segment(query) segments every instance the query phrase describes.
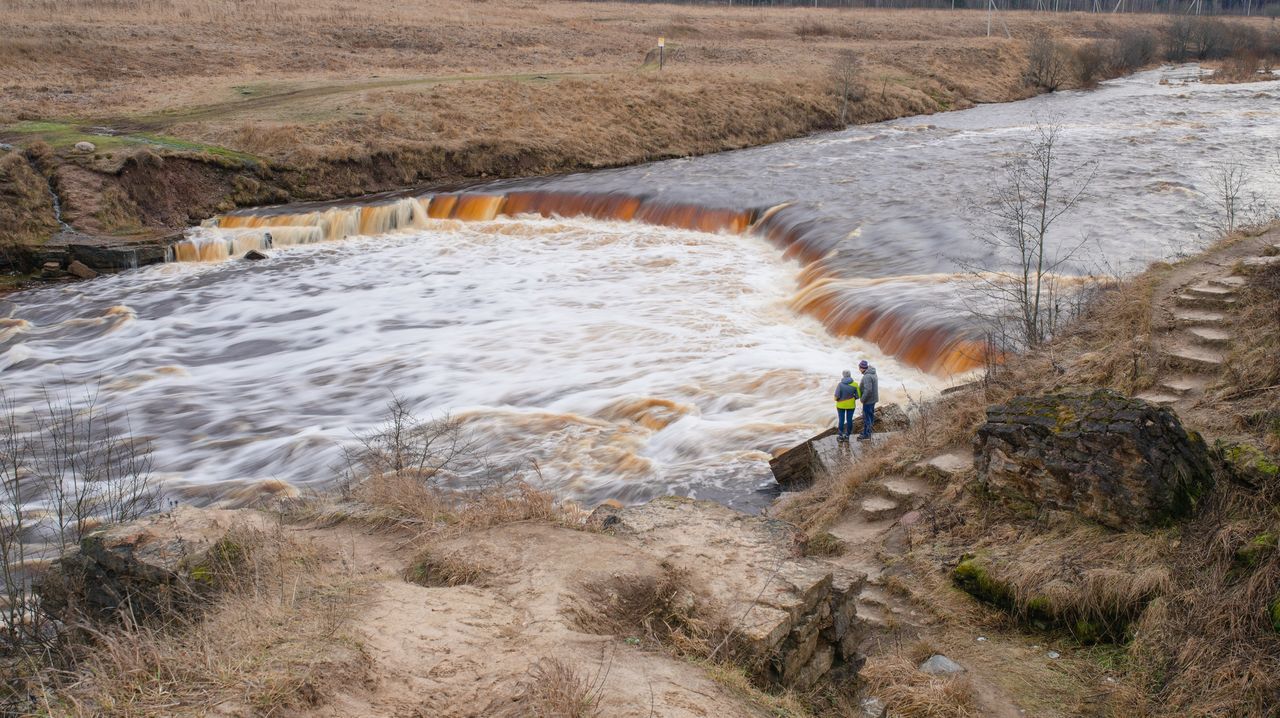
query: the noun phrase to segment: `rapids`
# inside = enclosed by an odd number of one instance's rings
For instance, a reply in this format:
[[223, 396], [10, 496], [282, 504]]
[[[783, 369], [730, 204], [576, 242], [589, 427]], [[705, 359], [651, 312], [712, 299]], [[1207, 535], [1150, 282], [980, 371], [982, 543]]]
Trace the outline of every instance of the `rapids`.
[[[500, 461], [535, 459], [549, 488], [578, 499], [638, 501], [670, 491], [755, 509], [767, 501], [768, 455], [831, 422], [828, 394], [839, 371], [865, 356], [878, 365], [885, 402], [930, 393], [978, 363], [956, 270], [963, 262], [1001, 269], [973, 238], [966, 210], [1000, 179], [995, 169], [1040, 117], [1060, 122], [1065, 156], [1101, 158], [1087, 202], [1059, 226], [1064, 238], [1090, 237], [1072, 272], [1127, 271], [1201, 247], [1211, 236], [1213, 168], [1230, 161], [1250, 170], [1259, 199], [1280, 205], [1275, 152], [1280, 143], [1280, 82], [1209, 86], [1194, 82], [1195, 67], [1145, 72], [1100, 88], [862, 127], [754, 149], [587, 174], [489, 185], [462, 193], [402, 194], [328, 206], [268, 208], [233, 213], [195, 230], [173, 250], [177, 262], [78, 284], [31, 289], [0, 303], [0, 380], [11, 399], [34, 405], [42, 386], [101, 382], [104, 400], [128, 414], [135, 430], [153, 439], [166, 487], [187, 501], [235, 501], [288, 484], [320, 487], [332, 481], [340, 443], [375, 424], [393, 391], [423, 416], [450, 412], [467, 423]], [[272, 233], [271, 261], [219, 261], [264, 244]]]

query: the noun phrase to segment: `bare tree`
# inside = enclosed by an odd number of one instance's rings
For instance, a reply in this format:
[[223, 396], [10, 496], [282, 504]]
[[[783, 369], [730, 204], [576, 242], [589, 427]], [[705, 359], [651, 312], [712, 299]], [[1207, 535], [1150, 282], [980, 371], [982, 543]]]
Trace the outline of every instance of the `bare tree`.
[[975, 207], [980, 223], [974, 234], [989, 251], [989, 260], [1002, 268], [966, 264], [972, 285], [982, 299], [974, 310], [984, 322], [991, 342], [1000, 350], [1037, 347], [1052, 335], [1063, 313], [1062, 292], [1057, 270], [1084, 245], [1085, 239], [1066, 247], [1059, 243], [1053, 225], [1080, 204], [1096, 171], [1096, 161], [1069, 164], [1061, 156], [1061, 128], [1056, 124], [1038, 124], [1030, 141], [1003, 166], [1003, 181], [986, 200]]
[[860, 58], [854, 51], [845, 49], [839, 52], [836, 59], [831, 68], [831, 83], [837, 98], [840, 103], [840, 124], [847, 124], [849, 103], [861, 101], [865, 95], [865, 86], [862, 80], [862, 63]]

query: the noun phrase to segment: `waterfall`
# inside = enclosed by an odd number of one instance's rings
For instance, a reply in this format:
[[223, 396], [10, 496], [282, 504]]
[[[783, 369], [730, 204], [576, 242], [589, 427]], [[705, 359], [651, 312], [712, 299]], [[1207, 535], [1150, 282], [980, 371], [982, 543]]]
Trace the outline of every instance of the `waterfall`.
[[979, 367], [984, 363], [985, 347], [960, 321], [924, 316], [894, 297], [903, 293], [868, 291], [866, 287], [839, 281], [839, 272], [826, 262], [834, 254], [836, 241], [829, 234], [813, 231], [814, 219], [792, 205], [744, 209], [707, 207], [646, 196], [616, 193], [513, 191], [504, 193], [480, 192], [443, 193], [361, 205], [347, 205], [307, 211], [274, 210], [237, 212], [216, 217], [172, 247], [172, 261], [217, 261], [268, 248], [268, 238], [276, 248], [430, 227], [428, 223], [446, 220], [473, 222], [525, 215], [633, 222], [684, 230], [760, 235], [783, 251], [784, 257], [800, 262], [799, 290], [791, 305], [796, 312], [817, 318], [831, 334], [867, 339], [910, 365], [935, 373], [960, 373]]

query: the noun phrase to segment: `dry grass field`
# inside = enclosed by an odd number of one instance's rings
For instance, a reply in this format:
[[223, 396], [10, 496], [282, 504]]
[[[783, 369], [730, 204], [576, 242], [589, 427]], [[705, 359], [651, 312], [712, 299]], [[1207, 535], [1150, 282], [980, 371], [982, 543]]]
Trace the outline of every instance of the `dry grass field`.
[[[0, 171], [0, 196], [17, 198], [0, 217], [0, 241], [38, 242], [55, 228], [50, 188], [60, 197], [64, 218], [76, 232], [99, 237], [145, 237], [166, 234], [235, 206], [342, 197], [407, 187], [571, 171], [707, 153], [767, 143], [837, 128], [845, 121], [860, 123], [1021, 98], [1044, 89], [1026, 81], [1030, 39], [1050, 34], [1067, 47], [1104, 44], [1133, 31], [1147, 31], [1154, 42], [1167, 16], [1009, 12], [987, 37], [987, 16], [979, 11], [785, 9], [511, 0], [387, 2], [272, 0], [0, 0], [0, 141], [24, 156], [31, 169], [12, 165]], [[833, 80], [833, 66], [853, 52], [854, 90], [846, 108]], [[659, 71], [653, 51], [660, 36], [667, 41], [666, 65]], [[82, 140], [96, 145], [89, 153], [73, 149]]]

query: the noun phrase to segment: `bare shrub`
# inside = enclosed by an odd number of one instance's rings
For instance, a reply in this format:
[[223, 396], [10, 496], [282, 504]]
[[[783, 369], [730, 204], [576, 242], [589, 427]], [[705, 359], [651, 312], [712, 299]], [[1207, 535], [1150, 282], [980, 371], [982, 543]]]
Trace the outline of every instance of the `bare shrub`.
[[344, 464], [340, 486], [345, 492], [355, 481], [370, 477], [392, 477], [430, 483], [439, 482], [445, 472], [455, 472], [466, 468], [462, 465], [473, 459], [474, 443], [464, 435], [461, 423], [446, 415], [440, 419], [425, 420], [415, 416], [403, 399], [394, 395], [387, 405], [386, 417], [381, 425], [370, 431], [357, 435], [355, 444], [343, 447]]
[[[81, 401], [46, 390], [43, 405], [27, 411], [0, 390], [0, 578], [4, 604], [0, 611], [0, 653], [21, 649], [33, 643], [47, 647], [58, 638], [48, 618], [41, 611], [32, 592], [31, 560], [44, 557], [34, 552], [36, 544], [48, 544], [59, 554], [78, 544], [86, 533], [100, 524], [130, 521], [158, 508], [160, 495], [152, 476], [152, 450], [149, 442], [132, 436], [127, 418], [113, 417], [99, 402], [97, 391], [90, 388]], [[39, 504], [44, 510], [38, 514], [31, 509]]]
[[840, 105], [840, 124], [847, 124], [849, 103], [862, 101], [866, 93], [866, 88], [862, 76], [862, 64], [861, 59], [853, 50], [841, 50], [831, 68], [830, 81]]
[[621, 575], [581, 587], [582, 598], [572, 610], [575, 621], [582, 630], [595, 634], [623, 636], [665, 645], [685, 654], [701, 657], [707, 657], [715, 640], [729, 635], [727, 630], [706, 620], [693, 592], [688, 589], [686, 576], [677, 569], [667, 568], [661, 576], [637, 575]]
[[1174, 62], [1185, 62], [1191, 54], [1194, 46], [1193, 18], [1182, 16], [1174, 16], [1164, 27], [1163, 36], [1165, 51], [1165, 59]]
[[[524, 520], [556, 521], [563, 513], [552, 495], [535, 487], [542, 480], [536, 463], [491, 466], [476, 441], [458, 420], [448, 416], [436, 419], [423, 419], [412, 413], [404, 400], [394, 397], [387, 405], [386, 419], [376, 428], [356, 436], [351, 444], [343, 448], [344, 462], [338, 467], [340, 495], [345, 499], [355, 499], [379, 514], [371, 519], [408, 527], [438, 536]], [[323, 511], [314, 505], [307, 510]]]
[[853, 32], [848, 28], [815, 20], [806, 20], [797, 25], [795, 29], [796, 34], [805, 39], [817, 37], [835, 37], [845, 39], [853, 37]]
[[1032, 86], [1050, 92], [1056, 91], [1070, 78], [1072, 65], [1070, 50], [1047, 33], [1040, 33], [1032, 38], [1028, 48], [1027, 68], [1024, 73], [1024, 79]]
[[1115, 53], [1107, 44], [1099, 41], [1094, 41], [1075, 48], [1073, 65], [1078, 86], [1086, 88], [1092, 87], [1109, 74], [1111, 67], [1111, 59]]
[[1158, 37], [1149, 30], [1141, 29], [1132, 29], [1123, 32], [1117, 36], [1113, 50], [1112, 65], [1124, 71], [1132, 71], [1143, 68], [1156, 60], [1158, 49]]

